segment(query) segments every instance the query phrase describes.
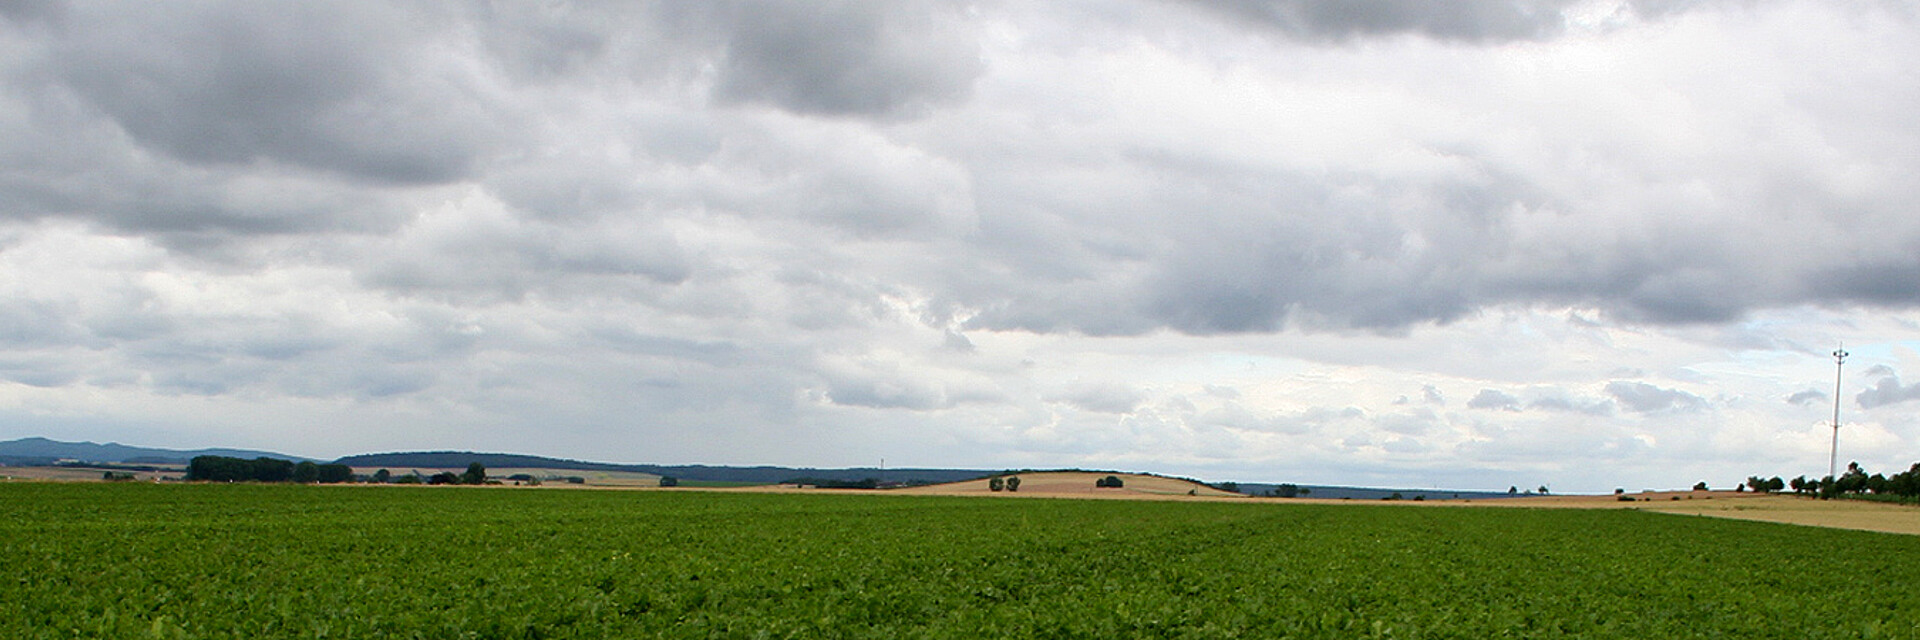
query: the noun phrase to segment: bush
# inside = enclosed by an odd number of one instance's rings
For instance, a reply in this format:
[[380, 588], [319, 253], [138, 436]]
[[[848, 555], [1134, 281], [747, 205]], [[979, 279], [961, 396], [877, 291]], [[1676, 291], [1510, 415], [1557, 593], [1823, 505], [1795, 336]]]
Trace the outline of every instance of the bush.
[[1096, 488], [1123, 488], [1124, 484], [1121, 478], [1114, 475], [1109, 475], [1099, 479], [1095, 483]]

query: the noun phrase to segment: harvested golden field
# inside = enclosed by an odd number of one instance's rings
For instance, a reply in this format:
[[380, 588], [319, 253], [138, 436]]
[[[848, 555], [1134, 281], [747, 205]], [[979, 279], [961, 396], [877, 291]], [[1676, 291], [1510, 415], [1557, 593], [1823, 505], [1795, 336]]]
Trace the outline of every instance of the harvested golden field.
[[1789, 495], [1742, 493], [1723, 491], [1672, 491], [1626, 494], [1635, 501], [1624, 501], [1613, 495], [1585, 496], [1546, 496], [1476, 501], [1472, 505], [1495, 507], [1603, 509], [1634, 509], [1648, 512], [1715, 517], [1834, 528], [1920, 535], [1920, 507], [1859, 500], [1823, 500]]

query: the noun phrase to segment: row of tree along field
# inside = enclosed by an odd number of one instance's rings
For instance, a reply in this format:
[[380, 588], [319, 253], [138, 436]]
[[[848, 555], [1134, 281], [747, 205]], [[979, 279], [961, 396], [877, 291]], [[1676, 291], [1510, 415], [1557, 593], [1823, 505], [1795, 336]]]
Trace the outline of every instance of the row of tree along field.
[[384, 468], [369, 476], [357, 477], [348, 465], [334, 463], [322, 464], [310, 461], [294, 462], [289, 460], [265, 457], [251, 459], [206, 455], [191, 458], [185, 478], [190, 481], [325, 484], [360, 482], [411, 484], [454, 484], [477, 485], [499, 482], [489, 480], [484, 466], [477, 462], [471, 463], [465, 473], [443, 472], [424, 477], [416, 474], [394, 475]]
[[[1795, 494], [1831, 498], [1869, 498], [1907, 502], [1920, 500], [1920, 462], [1914, 463], [1909, 470], [1888, 476], [1880, 473], [1869, 474], [1856, 462], [1850, 462], [1844, 474], [1813, 479], [1803, 475], [1789, 481], [1777, 476], [1772, 478], [1750, 477], [1737, 490], [1772, 493], [1791, 489]], [[1704, 482], [1695, 489], [1706, 489]]]

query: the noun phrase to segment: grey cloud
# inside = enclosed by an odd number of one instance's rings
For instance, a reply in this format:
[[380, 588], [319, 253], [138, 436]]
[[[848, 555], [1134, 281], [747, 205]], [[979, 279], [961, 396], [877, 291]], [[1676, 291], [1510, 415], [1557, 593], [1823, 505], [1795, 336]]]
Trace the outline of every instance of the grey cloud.
[[1047, 396], [1045, 400], [1066, 404], [1088, 412], [1117, 414], [1133, 413], [1146, 399], [1146, 395], [1140, 390], [1127, 385], [1109, 384], [1080, 384]]
[[971, 353], [977, 350], [973, 342], [960, 332], [949, 329], [944, 332], [942, 343], [943, 348], [953, 351], [965, 353]]
[[1557, 396], [1550, 396], [1536, 399], [1528, 403], [1527, 407], [1557, 411], [1579, 413], [1596, 416], [1608, 416], [1614, 413], [1615, 405], [1613, 401], [1602, 399], [1583, 399], [1579, 400]]
[[438, 59], [412, 39], [421, 27], [442, 18], [389, 5], [261, 4], [241, 2], [186, 6], [138, 5], [84, 5], [66, 18], [51, 49], [61, 76], [55, 80], [106, 114], [143, 145], [191, 163], [242, 165], [260, 161], [279, 162], [383, 182], [441, 182], [465, 175], [488, 139], [500, 135], [492, 112], [468, 98], [474, 90], [463, 79], [428, 63]]
[[1705, 409], [1708, 403], [1705, 398], [1680, 390], [1663, 388], [1646, 383], [1627, 381], [1614, 381], [1606, 384], [1605, 391], [1624, 405], [1628, 410], [1639, 413], [1690, 412]]
[[1293, 414], [1260, 412], [1230, 401], [1221, 406], [1203, 413], [1196, 417], [1199, 424], [1236, 430], [1293, 435], [1309, 433], [1330, 423], [1348, 420], [1358, 420], [1366, 417], [1365, 412], [1353, 407], [1339, 408], [1315, 407]]
[[932, 106], [958, 101], [968, 96], [974, 79], [985, 69], [975, 43], [948, 6], [902, 2], [844, 2], [796, 3], [744, 1], [726, 7], [732, 21], [717, 95], [726, 101], [768, 103], [802, 114], [884, 116], [909, 115]]
[[1829, 395], [1822, 391], [1814, 389], [1807, 389], [1792, 394], [1787, 398], [1787, 402], [1797, 405], [1807, 405], [1817, 403], [1823, 403], [1829, 399]]
[[1520, 399], [1510, 394], [1491, 389], [1483, 389], [1467, 402], [1468, 408], [1510, 411], [1519, 411], [1521, 407]]
[[1523, 0], [1441, 3], [1414, 0], [1379, 0], [1368, 2], [1347, 2], [1339, 0], [1267, 0], [1261, 1], [1187, 0], [1235, 20], [1278, 31], [1292, 36], [1318, 40], [1346, 40], [1354, 37], [1414, 33], [1445, 40], [1457, 40], [1474, 42], [1542, 39], [1560, 33], [1566, 23], [1561, 11], [1576, 3], [1572, 0], [1527, 1]]
[[1916, 400], [1920, 400], [1920, 384], [1903, 386], [1897, 377], [1889, 375], [1880, 379], [1875, 386], [1858, 394], [1856, 400], [1862, 408], [1870, 409], [1882, 406]]
[[1235, 387], [1225, 385], [1207, 384], [1202, 387], [1208, 395], [1231, 400], [1237, 399], [1241, 396], [1241, 392]]

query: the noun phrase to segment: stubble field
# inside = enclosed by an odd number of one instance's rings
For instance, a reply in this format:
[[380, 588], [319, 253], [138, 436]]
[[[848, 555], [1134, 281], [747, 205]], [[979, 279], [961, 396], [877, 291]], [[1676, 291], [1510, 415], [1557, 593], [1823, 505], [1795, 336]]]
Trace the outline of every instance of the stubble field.
[[1917, 638], [1920, 624], [1912, 586], [1920, 583], [1920, 537], [1616, 510], [1409, 508], [1370, 506], [694, 492], [553, 492], [493, 488], [3, 483], [0, 491], [0, 633], [8, 637], [691, 638], [1705, 638]]

